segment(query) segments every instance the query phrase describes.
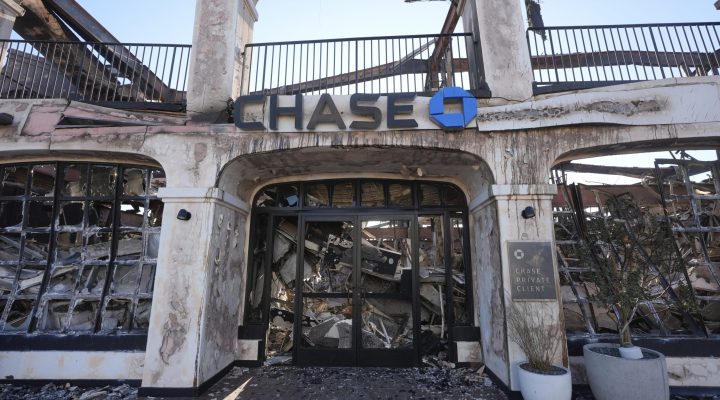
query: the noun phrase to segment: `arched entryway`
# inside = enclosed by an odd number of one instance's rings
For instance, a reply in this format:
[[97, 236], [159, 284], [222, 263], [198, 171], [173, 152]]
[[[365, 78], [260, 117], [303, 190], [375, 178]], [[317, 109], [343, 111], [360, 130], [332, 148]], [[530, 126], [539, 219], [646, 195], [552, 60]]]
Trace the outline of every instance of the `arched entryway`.
[[[468, 205], [473, 199], [486, 197], [492, 181], [487, 165], [476, 156], [462, 152], [431, 149], [365, 147], [361, 148], [308, 148], [242, 156], [227, 164], [218, 181], [218, 186], [248, 204], [252, 210], [239, 340], [250, 347], [239, 355], [245, 359], [254, 359], [256, 342], [258, 360], [277, 354], [287, 354], [298, 364], [389, 365], [417, 365], [423, 353], [436, 351], [444, 346], [453, 360], [472, 362], [480, 357], [476, 291], [477, 283], [471, 279], [472, 264], [468, 212]], [[343, 285], [329, 286], [330, 275], [341, 278]], [[379, 263], [365, 250], [372, 249], [384, 263]], [[334, 271], [323, 274], [321, 270], [324, 266]], [[339, 262], [327, 264], [333, 258]]]

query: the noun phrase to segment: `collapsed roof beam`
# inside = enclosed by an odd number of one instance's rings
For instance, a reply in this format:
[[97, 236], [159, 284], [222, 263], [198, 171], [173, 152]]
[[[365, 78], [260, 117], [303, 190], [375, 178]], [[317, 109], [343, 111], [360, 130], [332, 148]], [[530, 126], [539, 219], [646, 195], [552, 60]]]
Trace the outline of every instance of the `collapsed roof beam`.
[[[677, 68], [682, 68], [689, 76], [693, 74], [706, 75], [711, 71], [717, 71], [720, 67], [716, 53], [682, 52], [678, 53], [648, 51], [630, 50], [626, 51], [603, 51], [582, 53], [558, 54], [532, 56], [532, 69], [553, 69], [557, 66], [567, 66], [572, 68], [618, 66], [630, 65]], [[695, 72], [689, 70], [695, 68]]]
[[[660, 172], [662, 179], [677, 173], [675, 169], [670, 167], [666, 168], [660, 168], [657, 170], [653, 167], [625, 167], [605, 165], [599, 165], [576, 163], [563, 163], [560, 168], [565, 172], [586, 173], [609, 175], [615, 175], [629, 177], [638, 179], [642, 179], [649, 176], [655, 177]], [[690, 169], [690, 176], [706, 172], [708, 167], [695, 166]]]
[[[24, 0], [23, 5], [27, 11], [25, 15], [17, 18], [14, 29], [20, 36], [29, 41], [40, 40], [55, 42], [81, 42], [80, 38], [74, 34], [73, 30], [89, 42], [101, 42], [105, 45], [95, 45], [95, 50], [102, 54], [111, 63], [115, 70], [138, 82], [135, 97], [141, 98], [145, 97], [163, 100], [176, 98], [177, 93], [170, 88], [124, 46], [119, 45], [118, 40], [74, 0]], [[46, 55], [55, 64], [60, 66], [59, 70], [73, 73], [74, 68], [65, 68], [69, 59], [79, 60], [85, 76], [90, 74], [90, 69], [98, 73], [108, 74], [108, 70], [95, 55], [88, 51], [83, 55], [70, 57], [66, 54], [62, 56]], [[108, 75], [102, 82], [111, 82], [114, 78]], [[109, 88], [98, 88], [97, 90], [112, 90]], [[116, 43], [118, 46], [107, 45]], [[76, 51], [72, 47], [70, 51]]]
[[[124, 46], [103, 46], [102, 52], [107, 59], [112, 61], [114, 67], [120, 71], [126, 71], [127, 75], [140, 79], [141, 81], [138, 87], [142, 88], [145, 95], [151, 98], [159, 98], [161, 101], [175, 97], [175, 93], [159, 78]], [[67, 24], [88, 42], [118, 43], [118, 40], [81, 6], [74, 0], [45, 0], [49, 9], [61, 16]]]
[[[428, 69], [425, 89], [429, 92], [435, 88], [429, 87], [435, 82], [442, 83], [436, 79], [432, 79], [433, 75], [437, 74], [441, 69], [441, 65], [451, 42], [451, 38], [447, 36], [440, 36], [432, 53], [428, 60]], [[452, 2], [445, 20], [441, 29], [441, 34], [452, 34], [455, 30], [460, 18], [465, 1], [456, 0]], [[454, 83], [452, 82], [446, 82], [451, 87]], [[448, 74], [450, 79], [452, 78], [452, 74]]]
[[44, 0], [47, 5], [48, 9], [60, 16], [73, 30], [77, 32], [87, 41], [113, 43], [118, 43], [118, 40], [81, 6], [75, 0]]
[[76, 42], [80, 39], [46, 7], [42, 0], [26, 0], [21, 4], [27, 11], [24, 15], [17, 17], [15, 23], [13, 30], [26, 40], [44, 40], [56, 42]]

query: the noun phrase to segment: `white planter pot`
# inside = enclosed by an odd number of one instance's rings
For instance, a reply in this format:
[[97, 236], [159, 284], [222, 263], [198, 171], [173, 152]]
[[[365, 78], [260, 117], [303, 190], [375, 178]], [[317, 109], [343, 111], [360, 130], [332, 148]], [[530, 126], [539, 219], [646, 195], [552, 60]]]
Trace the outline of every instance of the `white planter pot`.
[[[641, 351], [653, 357], [636, 360], [621, 358], [617, 349], [619, 345], [597, 343], [584, 345], [583, 349], [587, 378], [594, 396], [598, 400], [617, 400], [621, 399], [644, 400], [666, 400], [670, 398], [667, 368], [665, 358], [661, 353], [647, 349]], [[617, 356], [605, 354], [614, 350]], [[599, 347], [601, 352], [596, 351]]]
[[521, 367], [524, 363], [518, 365], [518, 371], [519, 385], [522, 395], [525, 400], [570, 400], [572, 393], [572, 383], [570, 371], [565, 368], [556, 366], [565, 372], [560, 375], [551, 375], [541, 374], [525, 370]]

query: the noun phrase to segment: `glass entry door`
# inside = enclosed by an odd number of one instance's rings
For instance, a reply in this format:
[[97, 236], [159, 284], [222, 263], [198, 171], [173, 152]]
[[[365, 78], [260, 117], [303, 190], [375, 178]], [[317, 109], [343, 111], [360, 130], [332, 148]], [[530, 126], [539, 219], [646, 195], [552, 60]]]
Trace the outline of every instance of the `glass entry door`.
[[358, 285], [359, 328], [357, 334], [359, 339], [357, 355], [358, 365], [369, 366], [411, 366], [416, 364], [418, 355], [415, 338], [419, 337], [415, 323], [418, 319], [415, 314], [414, 299], [415, 288], [413, 284], [415, 272], [412, 250], [413, 232], [411, 219], [387, 218], [359, 218], [359, 227], [361, 240]]
[[299, 310], [295, 317], [295, 360], [300, 365], [356, 365], [356, 360], [354, 326], [355, 305], [357, 301], [357, 294], [355, 282], [357, 273], [355, 252], [357, 232], [355, 218], [343, 219], [308, 219], [304, 221], [301, 233], [300, 252], [303, 256], [298, 259], [299, 275], [304, 279], [297, 279], [296, 302], [295, 310]]
[[348, 218], [304, 218], [299, 249], [303, 256], [298, 258], [298, 276], [296, 292], [300, 294], [296, 299], [295, 334], [295, 359], [298, 365], [342, 365], [409, 366], [416, 365], [419, 359], [416, 340], [418, 336], [415, 278], [416, 271], [413, 253], [414, 231], [411, 218], [368, 218], [355, 216]]

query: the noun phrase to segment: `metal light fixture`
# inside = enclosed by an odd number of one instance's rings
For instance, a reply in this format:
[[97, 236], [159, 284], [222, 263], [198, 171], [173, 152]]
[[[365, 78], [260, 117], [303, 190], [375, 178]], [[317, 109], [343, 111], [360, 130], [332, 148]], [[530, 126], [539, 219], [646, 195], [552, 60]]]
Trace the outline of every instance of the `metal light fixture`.
[[182, 209], [178, 211], [177, 219], [184, 221], [187, 221], [191, 219], [192, 214], [188, 211], [186, 209]]
[[534, 208], [530, 206], [528, 206], [521, 212], [521, 216], [525, 219], [527, 219], [534, 218], [536, 215]]

